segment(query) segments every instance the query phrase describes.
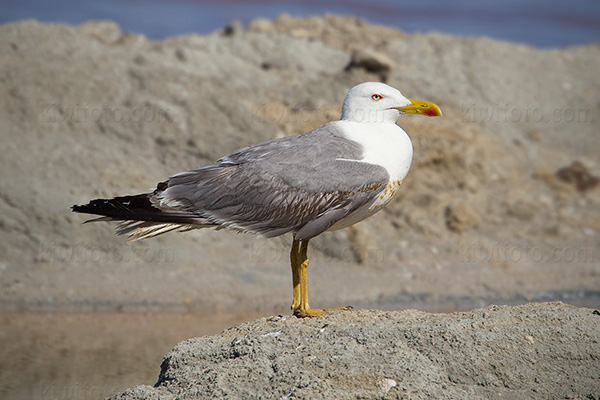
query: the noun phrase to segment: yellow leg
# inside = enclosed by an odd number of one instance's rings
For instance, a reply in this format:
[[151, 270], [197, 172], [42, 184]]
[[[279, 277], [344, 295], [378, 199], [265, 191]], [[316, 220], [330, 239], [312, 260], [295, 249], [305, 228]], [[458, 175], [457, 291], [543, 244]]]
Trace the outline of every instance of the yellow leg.
[[322, 315], [329, 311], [340, 309], [348, 309], [348, 307], [337, 308], [333, 309], [314, 309], [310, 308], [308, 300], [308, 291], [307, 270], [309, 262], [307, 254], [308, 244], [308, 240], [300, 242], [294, 239], [290, 256], [291, 260], [293, 284], [293, 298], [292, 309], [295, 315], [301, 317], [313, 317]]
[[292, 271], [293, 289], [293, 302], [291, 307], [294, 311], [300, 308], [301, 300], [301, 291], [300, 289], [301, 283], [299, 263], [298, 259], [299, 257], [298, 251], [299, 247], [299, 241], [294, 240], [292, 246], [291, 254], [290, 255]]

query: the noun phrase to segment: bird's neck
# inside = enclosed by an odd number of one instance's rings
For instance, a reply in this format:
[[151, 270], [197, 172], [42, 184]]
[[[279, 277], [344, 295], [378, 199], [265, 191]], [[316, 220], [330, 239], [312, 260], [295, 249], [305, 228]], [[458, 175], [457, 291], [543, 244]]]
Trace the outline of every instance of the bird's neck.
[[397, 111], [392, 109], [386, 110], [364, 109], [352, 109], [352, 110], [343, 108], [342, 111], [341, 120], [357, 123], [365, 123], [370, 124], [374, 123], [389, 124], [395, 124], [398, 119], [399, 115]]
[[377, 165], [381, 165], [385, 167], [391, 177], [395, 179], [403, 179], [408, 172], [412, 159], [413, 150], [411, 140], [403, 129], [399, 126], [395, 124], [385, 123], [359, 123], [351, 121], [339, 121], [339, 124], [345, 137], [358, 143], [363, 147], [363, 157], [362, 161]]

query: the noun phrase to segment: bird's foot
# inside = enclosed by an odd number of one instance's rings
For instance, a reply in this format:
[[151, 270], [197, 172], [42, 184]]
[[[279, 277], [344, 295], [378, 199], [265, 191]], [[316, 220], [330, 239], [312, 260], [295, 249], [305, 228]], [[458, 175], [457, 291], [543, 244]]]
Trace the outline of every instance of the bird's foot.
[[339, 310], [350, 310], [354, 308], [350, 306], [340, 307], [327, 309], [309, 308], [302, 308], [298, 307], [293, 309], [293, 312], [296, 317], [304, 318], [309, 317], [316, 317], [321, 316], [329, 312]]

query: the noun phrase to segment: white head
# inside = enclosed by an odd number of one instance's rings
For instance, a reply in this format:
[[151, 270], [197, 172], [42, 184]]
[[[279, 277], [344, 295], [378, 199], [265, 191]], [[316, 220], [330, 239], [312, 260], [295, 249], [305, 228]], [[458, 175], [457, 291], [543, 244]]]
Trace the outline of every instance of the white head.
[[395, 123], [402, 114], [421, 114], [429, 116], [441, 116], [441, 111], [437, 105], [429, 102], [413, 100], [404, 97], [401, 92], [394, 88], [385, 84], [377, 82], [366, 82], [353, 87], [347, 94], [343, 104], [341, 119], [355, 122], [374, 123]]

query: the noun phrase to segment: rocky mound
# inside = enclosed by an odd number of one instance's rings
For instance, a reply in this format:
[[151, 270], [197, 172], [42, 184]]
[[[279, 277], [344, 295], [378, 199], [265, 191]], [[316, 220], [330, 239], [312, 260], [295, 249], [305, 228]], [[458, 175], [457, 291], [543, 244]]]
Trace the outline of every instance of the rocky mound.
[[164, 358], [156, 387], [138, 386], [110, 399], [116, 400], [144, 400], [237, 398], [244, 399], [472, 399], [501, 398], [505, 399], [596, 398], [600, 395], [600, 314], [597, 310], [577, 308], [560, 303], [542, 303], [516, 307], [496, 306], [464, 313], [430, 314], [412, 310], [388, 312], [364, 310], [332, 313], [320, 318], [270, 317], [240, 325], [215, 336], [190, 339], [179, 344]]

